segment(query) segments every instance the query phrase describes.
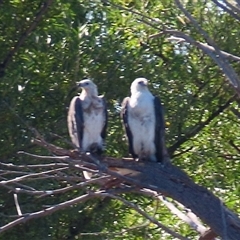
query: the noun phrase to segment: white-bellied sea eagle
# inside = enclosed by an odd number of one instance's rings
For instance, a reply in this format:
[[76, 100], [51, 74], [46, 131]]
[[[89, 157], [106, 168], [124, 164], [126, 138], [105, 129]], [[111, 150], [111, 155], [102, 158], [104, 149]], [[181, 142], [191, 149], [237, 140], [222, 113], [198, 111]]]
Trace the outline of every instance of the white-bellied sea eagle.
[[144, 78], [137, 78], [132, 82], [131, 87], [131, 96], [124, 99], [122, 103], [121, 117], [122, 117], [125, 129], [126, 134], [128, 139], [129, 148], [129, 152], [134, 159], [144, 160], [158, 162], [164, 162], [168, 156], [167, 151], [165, 144], [165, 124], [164, 119], [163, 110], [160, 99], [156, 96], [152, 95], [148, 88], [148, 80]]
[[[90, 79], [86, 79], [78, 82], [77, 88], [81, 88], [82, 90], [80, 95], [73, 97], [70, 104], [68, 114], [68, 129], [72, 142], [80, 151], [85, 153], [89, 152], [93, 154], [101, 154], [104, 149], [105, 143], [106, 132], [107, 124], [107, 110], [105, 98], [102, 96], [98, 96], [98, 90], [96, 85]], [[90, 174], [87, 172], [83, 172], [86, 179], [90, 178]]]

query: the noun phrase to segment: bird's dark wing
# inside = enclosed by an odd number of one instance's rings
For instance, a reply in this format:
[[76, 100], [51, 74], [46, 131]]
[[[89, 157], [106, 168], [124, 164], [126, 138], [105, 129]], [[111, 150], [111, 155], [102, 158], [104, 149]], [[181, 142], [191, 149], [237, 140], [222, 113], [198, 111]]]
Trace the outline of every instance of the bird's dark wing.
[[155, 132], [155, 139], [156, 155], [158, 162], [164, 162], [168, 156], [167, 151], [167, 149], [165, 143], [165, 123], [163, 109], [160, 99], [161, 98], [159, 98], [155, 96], [154, 101], [154, 105], [156, 121]]
[[81, 99], [77, 96], [75, 96], [71, 101], [69, 108], [68, 115], [68, 126], [69, 134], [74, 145], [78, 147], [79, 148], [81, 148], [81, 143], [83, 138], [84, 120], [83, 114], [82, 103]]
[[136, 158], [138, 157], [134, 151], [133, 146], [133, 138], [132, 133], [130, 127], [128, 123], [128, 106], [129, 102], [128, 104], [130, 98], [128, 97], [124, 98], [124, 99], [122, 103], [121, 118], [122, 118], [125, 130], [128, 139], [129, 149], [129, 153], [133, 156], [131, 157]]
[[106, 99], [102, 96], [101, 96], [104, 108], [104, 124], [101, 132], [101, 136], [103, 139], [104, 141], [106, 137], [106, 133], [108, 121], [108, 117], [107, 106]]

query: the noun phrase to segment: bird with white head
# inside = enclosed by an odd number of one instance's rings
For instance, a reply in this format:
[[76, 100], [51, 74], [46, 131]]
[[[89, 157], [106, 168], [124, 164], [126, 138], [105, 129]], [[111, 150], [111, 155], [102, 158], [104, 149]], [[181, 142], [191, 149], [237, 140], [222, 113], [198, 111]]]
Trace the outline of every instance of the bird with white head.
[[132, 82], [131, 87], [131, 97], [126, 97], [123, 101], [122, 106], [121, 117], [122, 117], [129, 145], [129, 152], [134, 159], [147, 160], [155, 162], [165, 162], [168, 157], [167, 150], [165, 144], [165, 125], [164, 121], [163, 110], [160, 99], [151, 93], [148, 88], [148, 80], [144, 78], [137, 78]]

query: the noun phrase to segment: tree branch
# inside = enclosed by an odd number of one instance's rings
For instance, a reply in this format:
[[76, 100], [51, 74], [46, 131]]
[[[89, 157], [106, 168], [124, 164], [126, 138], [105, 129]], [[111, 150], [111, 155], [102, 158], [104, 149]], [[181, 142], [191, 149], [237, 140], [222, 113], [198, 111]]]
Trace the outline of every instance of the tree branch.
[[26, 222], [32, 219], [33, 219], [49, 215], [61, 209], [65, 209], [65, 208], [73, 205], [77, 203], [84, 202], [95, 197], [99, 197], [99, 194], [97, 193], [89, 193], [87, 194], [86, 194], [76, 198], [70, 200], [51, 207], [45, 209], [40, 211], [26, 214], [23, 214], [23, 216], [1, 227], [0, 228], [0, 233], [1, 233], [15, 226]]
[[108, 197], [115, 199], [116, 199], [122, 202], [126, 205], [130, 207], [136, 211], [141, 215], [143, 216], [151, 222], [158, 226], [160, 228], [174, 237], [178, 239], [185, 240], [191, 240], [187, 238], [186, 238], [175, 232], [170, 229], [162, 224], [155, 218], [151, 216], [150, 216], [138, 206], [135, 204], [126, 200], [125, 199], [120, 197], [113, 194], [105, 193], [104, 193], [101, 195]]
[[45, 176], [49, 173], [57, 172], [63, 170], [68, 169], [68, 167], [63, 167], [61, 168], [55, 169], [42, 172], [35, 173], [31, 173], [18, 177], [15, 178], [10, 180], [4, 180], [0, 181], [0, 185], [6, 185], [10, 183], [17, 182], [27, 179], [35, 177], [44, 176]]
[[[185, 34], [178, 31], [166, 29], [162, 23], [155, 20], [143, 14], [133, 10], [111, 2], [106, 0], [103, 0], [106, 2], [117, 8], [130, 12], [140, 17], [138, 20], [166, 34], [175, 31], [175, 34], [181, 34], [184, 39], [188, 42], [196, 46], [202, 50], [206, 54], [216, 63], [226, 76], [236, 92], [240, 97], [240, 80], [238, 76], [233, 68], [226, 59], [231, 58], [232, 60], [239, 61], [239, 57], [227, 53], [219, 50], [219, 49], [213, 40], [208, 36], [207, 32], [202, 29], [197, 22], [192, 16], [183, 6], [179, 0], [175, 0], [176, 5], [185, 15], [197, 30], [205, 39], [208, 45], [203, 43], [197, 42], [190, 37]], [[160, 24], [161, 28], [158, 28]], [[178, 35], [177, 37], [182, 37]]]
[[174, 204], [166, 200], [164, 197], [160, 196], [158, 197], [171, 212], [177, 216], [182, 220], [188, 224], [189, 226], [197, 231], [202, 234], [203, 233], [207, 230], [206, 229], [203, 225], [198, 223], [194, 221], [189, 217], [178, 209]]
[[22, 216], [22, 212], [18, 201], [18, 197], [16, 193], [14, 195], [14, 200], [17, 212], [19, 216]]
[[192, 24], [205, 39], [209, 45], [211, 45], [215, 50], [217, 54], [206, 53], [217, 63], [217, 64], [222, 70], [229, 80], [229, 81], [234, 88], [238, 95], [240, 96], [240, 80], [238, 76], [232, 67], [223, 56], [217, 45], [215, 43], [210, 37], [205, 30], [204, 30], [200, 27], [198, 23], [193, 17], [183, 6], [179, 0], [175, 0], [175, 2], [178, 8], [182, 11]]
[[15, 45], [9, 52], [3, 61], [0, 65], [0, 77], [3, 77], [5, 72], [5, 70], [12, 59], [13, 55], [14, 56], [25, 41], [29, 35], [36, 27], [41, 20], [43, 16], [47, 11], [50, 5], [52, 4], [53, 0], [48, 0], [44, 2], [43, 3], [40, 9], [37, 13], [35, 17], [35, 18], [30, 25], [22, 34], [20, 38]]
[[[226, 1], [222, 1], [226, 4], [225, 5], [220, 2], [221, 1], [216, 0], [212, 0], [215, 4], [229, 14], [234, 18], [239, 21], [240, 21], [240, 17], [234, 12], [235, 10], [236, 12], [237, 10], [238, 14], [240, 14], [240, 11], [232, 5]], [[228, 9], [230, 8], [226, 7], [226, 5], [230, 7], [231, 7], [232, 9]], [[234, 10], [233, 12], [233, 10], [231, 10], [234, 9]]]
[[217, 110], [210, 115], [205, 121], [201, 122], [200, 122], [190, 130], [187, 132], [182, 136], [180, 136], [176, 143], [169, 147], [168, 150], [171, 156], [183, 143], [184, 143], [188, 140], [194, 136], [198, 133], [206, 126], [215, 118], [227, 108], [228, 108], [233, 101], [236, 97], [236, 95], [232, 96], [234, 97], [229, 98], [229, 100], [223, 105], [219, 106]]
[[[118, 179], [120, 184], [126, 183], [139, 189], [144, 188], [169, 196], [189, 209], [195, 214], [204, 222], [209, 225], [213, 232], [226, 239], [231, 240], [240, 239], [240, 219], [223, 205], [221, 201], [209, 191], [203, 187], [196, 185], [183, 171], [169, 163], [164, 164], [149, 162], [136, 162], [129, 159], [119, 159], [108, 157], [103, 157], [99, 159], [89, 154], [82, 154], [67, 150], [47, 143], [42, 139], [38, 139], [35, 143], [43, 147], [56, 154], [60, 154], [60, 157], [51, 157], [51, 161], [69, 163], [68, 167], [78, 169], [79, 165], [85, 166], [86, 163], [90, 170], [94, 165], [94, 169], [98, 169], [98, 174]], [[80, 197], [57, 205], [46, 210], [22, 215], [22, 218], [16, 220], [0, 228], [0, 232], [8, 229], [11, 227], [24, 222], [30, 219], [47, 215], [70, 205], [87, 200], [93, 197], [102, 197], [103, 191], [99, 191], [98, 194], [86, 195]], [[226, 107], [234, 99], [230, 99], [227, 103], [222, 106], [203, 123], [204, 125], [212, 120], [215, 115], [223, 111]], [[68, 182], [75, 178], [78, 182], [80, 177], [62, 176], [55, 175], [55, 179], [64, 179]], [[116, 199], [115, 194], [119, 194], [127, 189], [113, 190], [109, 189], [108, 194], [113, 194]], [[36, 173], [33, 177], [41, 180], [41, 176], [49, 172], [45, 170], [43, 174]], [[14, 183], [14, 180], [5, 180], [0, 182], [4, 185]], [[19, 180], [27, 180], [29, 176], [21, 176]], [[65, 169], [65, 167], [48, 170], [55, 171]], [[85, 186], [89, 183], [83, 183], [81, 187]], [[59, 191], [64, 191], [70, 189], [60, 189]], [[42, 194], [47, 196], [49, 191]], [[191, 134], [198, 130], [193, 129]], [[47, 157], [49, 156], [39, 156], [39, 158]], [[75, 158], [69, 161], [73, 155]], [[129, 187], [127, 191], [132, 191]]]
[[[178, 43], [186, 42], [190, 43], [200, 49], [207, 54], [210, 52], [216, 54], [217, 54], [216, 50], [211, 46], [205, 43], [199, 42], [200, 41], [195, 41], [193, 38], [186, 34], [182, 32], [175, 30], [165, 30], [161, 32], [150, 36], [149, 35], [149, 39], [158, 37], [164, 34], [169, 34], [173, 35], [169, 38], [167, 39], [170, 41], [175, 41]], [[231, 60], [240, 62], [240, 57], [237, 56], [226, 52], [221, 50], [219, 50], [224, 58]]]
[[[240, 221], [237, 216], [225, 207], [219, 199], [206, 189], [194, 183], [183, 171], [169, 163], [162, 165], [158, 163], [146, 162], [137, 162], [128, 160], [105, 157], [101, 159], [97, 159], [90, 155], [81, 154], [78, 161], [82, 161], [86, 162], [95, 163], [100, 172], [99, 173], [104, 173], [139, 188], [147, 188], [170, 197], [184, 205], [186, 208], [190, 209], [217, 234], [222, 237], [226, 236], [226, 239], [231, 240], [240, 239]], [[130, 171], [125, 175], [121, 175], [119, 169], [127, 169]], [[61, 148], [56, 147], [56, 152], [61, 152]], [[71, 154], [72, 152], [64, 149], [63, 152]], [[54, 145], [51, 145], [51, 150], [54, 150]], [[222, 109], [217, 110], [222, 112]]]

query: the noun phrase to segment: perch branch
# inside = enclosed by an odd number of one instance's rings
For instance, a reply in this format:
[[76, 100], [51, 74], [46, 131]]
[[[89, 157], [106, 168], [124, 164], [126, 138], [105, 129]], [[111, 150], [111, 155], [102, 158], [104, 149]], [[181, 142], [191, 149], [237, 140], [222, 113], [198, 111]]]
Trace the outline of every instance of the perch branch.
[[[159, 163], [147, 162], [138, 162], [127, 160], [108, 157], [103, 157], [99, 159], [91, 155], [81, 154], [83, 155], [78, 155], [78, 159], [74, 160], [77, 164], [81, 164], [81, 162], [88, 162], [95, 165], [95, 169], [99, 169], [99, 174], [104, 173], [121, 181], [139, 189], [144, 188], [163, 194], [170, 197], [183, 205], [195, 214], [213, 230], [216, 234], [229, 240], [239, 239], [240, 233], [240, 219], [223, 205], [220, 199], [219, 199], [212, 193], [205, 188], [194, 183], [183, 171], [169, 163], [163, 165]], [[73, 152], [62, 149], [53, 145], [43, 144], [44, 147], [50, 150], [62, 153], [63, 152], [71, 154]], [[82, 200], [92, 198], [93, 195], [89, 196], [84, 195], [79, 198], [68, 203], [63, 204], [63, 206], [68, 206]], [[26, 220], [17, 220], [3, 228], [6, 230], [12, 224], [16, 224], [24, 222]], [[128, 173], [124, 175], [120, 174], [122, 169], [127, 169]], [[57, 210], [62, 207], [53, 207], [53, 211], [50, 207], [50, 212]], [[94, 197], [102, 196], [102, 191], [100, 195], [95, 193]], [[41, 216], [42, 211], [40, 215], [29, 215], [33, 217]], [[69, 164], [74, 164], [70, 160]], [[111, 194], [115, 194], [112, 191]]]

